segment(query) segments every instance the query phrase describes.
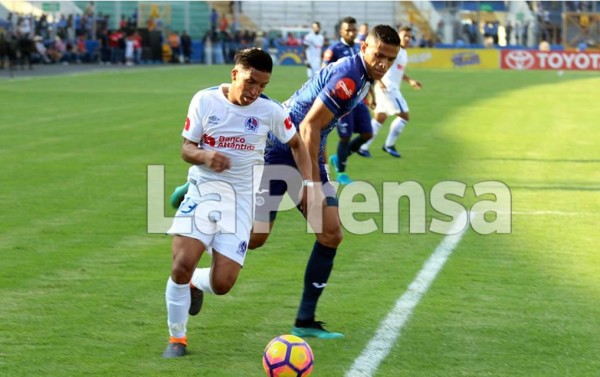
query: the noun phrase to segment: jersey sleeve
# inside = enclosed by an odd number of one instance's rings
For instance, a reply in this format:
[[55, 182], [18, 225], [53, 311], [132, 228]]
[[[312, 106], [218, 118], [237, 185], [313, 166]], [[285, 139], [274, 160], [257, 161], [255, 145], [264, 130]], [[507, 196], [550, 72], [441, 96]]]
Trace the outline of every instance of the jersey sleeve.
[[288, 113], [282, 108], [278, 106], [274, 112], [271, 127], [271, 132], [280, 142], [284, 143], [288, 143], [292, 138], [296, 132], [296, 128], [291, 119]]
[[340, 115], [344, 110], [348, 108], [350, 103], [356, 95], [358, 88], [357, 82], [356, 80], [348, 69], [341, 69], [333, 72], [325, 84], [318, 96], [333, 114]]
[[333, 49], [331, 48], [327, 48], [324, 53], [323, 56], [323, 60], [322, 60], [324, 65], [327, 65], [333, 62], [334, 60], [335, 55]]
[[200, 93], [197, 93], [192, 99], [189, 106], [184, 128], [182, 132], [182, 136], [187, 139], [191, 141], [196, 143], [200, 143], [203, 135], [202, 114], [201, 116], [202, 108], [202, 97]]

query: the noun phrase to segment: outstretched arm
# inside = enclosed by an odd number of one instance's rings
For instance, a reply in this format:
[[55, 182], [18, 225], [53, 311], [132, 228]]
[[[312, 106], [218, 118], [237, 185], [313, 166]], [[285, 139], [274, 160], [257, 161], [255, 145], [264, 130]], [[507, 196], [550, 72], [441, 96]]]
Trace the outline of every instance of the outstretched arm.
[[319, 158], [319, 154], [321, 139], [321, 130], [325, 128], [333, 119], [334, 115], [327, 107], [320, 98], [317, 98], [309, 111], [299, 126], [300, 136], [308, 151], [312, 168], [312, 180], [316, 181], [320, 181]]
[[419, 90], [422, 88], [422, 84], [420, 82], [413, 79], [412, 79], [406, 75], [403, 76], [403, 81], [405, 81], [409, 83], [413, 88]]

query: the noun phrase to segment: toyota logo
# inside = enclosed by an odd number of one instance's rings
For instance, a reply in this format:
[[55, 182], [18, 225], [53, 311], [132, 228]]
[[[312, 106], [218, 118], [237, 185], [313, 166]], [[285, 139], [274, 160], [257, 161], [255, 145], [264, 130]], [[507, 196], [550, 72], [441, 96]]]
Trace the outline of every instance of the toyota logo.
[[514, 69], [520, 70], [527, 69], [531, 68], [534, 64], [535, 60], [534, 56], [530, 52], [523, 50], [514, 50], [505, 55], [505, 62], [509, 68]]

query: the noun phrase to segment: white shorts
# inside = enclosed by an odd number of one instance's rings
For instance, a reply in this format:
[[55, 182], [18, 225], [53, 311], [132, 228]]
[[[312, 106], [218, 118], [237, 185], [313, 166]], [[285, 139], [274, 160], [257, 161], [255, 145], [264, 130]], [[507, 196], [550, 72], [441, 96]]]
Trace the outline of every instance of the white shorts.
[[408, 105], [406, 101], [403, 97], [399, 89], [395, 88], [389, 89], [383, 89], [380, 85], [376, 85], [374, 88], [376, 103], [375, 113], [384, 113], [388, 115], [393, 115], [401, 113], [408, 113], [409, 111]]
[[196, 184], [190, 183], [187, 193], [175, 216], [173, 223], [167, 233], [171, 235], [179, 235], [196, 239], [202, 242], [207, 248], [211, 247], [219, 253], [243, 266], [251, 231], [253, 219], [253, 196], [236, 193], [235, 197], [230, 197], [222, 192], [216, 193], [205, 193], [201, 195]]
[[320, 57], [315, 57], [317, 58], [309, 58], [307, 59], [307, 63], [309, 64], [313, 74], [317, 72], [321, 69], [322, 62]]

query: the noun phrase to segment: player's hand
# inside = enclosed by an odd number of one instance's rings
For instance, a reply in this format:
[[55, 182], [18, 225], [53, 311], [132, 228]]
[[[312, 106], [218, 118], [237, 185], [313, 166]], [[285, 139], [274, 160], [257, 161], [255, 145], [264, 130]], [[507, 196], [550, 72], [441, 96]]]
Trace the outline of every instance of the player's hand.
[[374, 98], [370, 101], [369, 105], [370, 109], [374, 110], [375, 109], [377, 104], [375, 98]]
[[231, 163], [230, 159], [226, 156], [222, 154], [217, 151], [207, 151], [206, 165], [211, 169], [217, 172], [223, 172], [231, 167]]
[[411, 79], [409, 82], [410, 86], [417, 90], [420, 90], [422, 87], [421, 83], [415, 80]]
[[314, 182], [313, 184], [305, 187], [304, 189], [303, 204], [302, 211], [312, 229], [316, 232], [322, 232], [323, 226], [323, 216], [324, 200], [325, 200], [322, 189], [322, 182]]

